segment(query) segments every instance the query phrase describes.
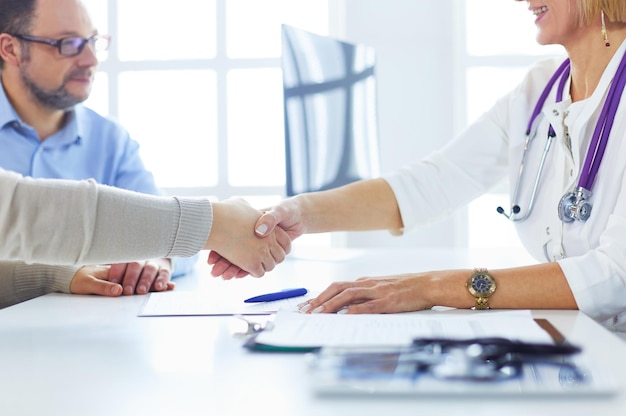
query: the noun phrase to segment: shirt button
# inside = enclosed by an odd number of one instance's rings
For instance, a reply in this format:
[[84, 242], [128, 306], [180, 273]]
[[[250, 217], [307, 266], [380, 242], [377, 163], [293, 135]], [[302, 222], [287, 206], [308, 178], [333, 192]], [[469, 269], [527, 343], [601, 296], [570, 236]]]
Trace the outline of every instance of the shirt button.
[[573, 175], [573, 169], [570, 169], [570, 177], [574, 176]]
[[545, 231], [546, 231], [546, 235], [550, 235], [550, 227], [548, 226]]
[[555, 116], [559, 116], [559, 111], [555, 109], [553, 109], [553, 115]]

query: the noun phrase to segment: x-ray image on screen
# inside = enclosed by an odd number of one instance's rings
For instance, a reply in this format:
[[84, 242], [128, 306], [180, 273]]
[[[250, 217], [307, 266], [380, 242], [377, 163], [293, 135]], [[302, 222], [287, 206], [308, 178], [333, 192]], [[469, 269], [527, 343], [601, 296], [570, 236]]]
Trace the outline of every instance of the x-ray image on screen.
[[347, 43], [289, 26], [282, 25], [282, 58], [286, 163], [286, 192], [289, 197], [300, 193], [334, 188], [360, 179], [378, 176], [379, 172], [378, 136], [376, 106], [375, 55], [373, 48], [361, 45]]

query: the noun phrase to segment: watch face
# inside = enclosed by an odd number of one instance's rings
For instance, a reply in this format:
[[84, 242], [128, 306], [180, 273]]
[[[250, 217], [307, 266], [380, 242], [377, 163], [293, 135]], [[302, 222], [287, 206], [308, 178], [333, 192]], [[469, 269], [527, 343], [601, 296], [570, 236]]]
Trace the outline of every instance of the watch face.
[[473, 282], [473, 288], [478, 292], [488, 292], [491, 286], [490, 282], [485, 276], [481, 275], [476, 277]]
[[492, 276], [488, 274], [480, 273], [476, 273], [470, 277], [470, 281], [468, 286], [471, 292], [475, 295], [483, 296], [487, 296], [491, 294], [495, 291], [495, 281]]

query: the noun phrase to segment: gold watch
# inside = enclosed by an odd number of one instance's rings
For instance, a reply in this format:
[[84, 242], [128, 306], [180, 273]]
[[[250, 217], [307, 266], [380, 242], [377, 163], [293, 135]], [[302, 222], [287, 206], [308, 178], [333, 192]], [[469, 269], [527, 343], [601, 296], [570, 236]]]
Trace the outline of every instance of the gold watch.
[[480, 310], [490, 309], [488, 302], [488, 298], [496, 291], [496, 283], [494, 277], [484, 268], [476, 268], [468, 279], [466, 285], [470, 293], [476, 298], [475, 309]]

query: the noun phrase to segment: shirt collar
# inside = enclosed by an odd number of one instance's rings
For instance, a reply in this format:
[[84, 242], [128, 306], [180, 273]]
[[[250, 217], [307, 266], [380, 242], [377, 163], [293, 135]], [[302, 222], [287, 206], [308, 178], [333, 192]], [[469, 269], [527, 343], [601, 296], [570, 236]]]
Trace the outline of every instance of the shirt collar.
[[2, 82], [0, 80], [0, 129], [9, 124], [16, 121], [22, 122], [17, 114], [9, 101], [3, 86]]
[[[75, 143], [80, 144], [84, 135], [84, 129], [79, 121], [80, 117], [78, 115], [82, 109], [80, 103], [66, 112], [66, 121], [64, 127], [58, 132], [49, 138], [44, 141], [47, 145], [52, 146], [65, 145]], [[11, 123], [17, 122], [21, 124], [26, 124], [21, 119], [9, 101], [2, 82], [0, 82], [0, 129]]]

